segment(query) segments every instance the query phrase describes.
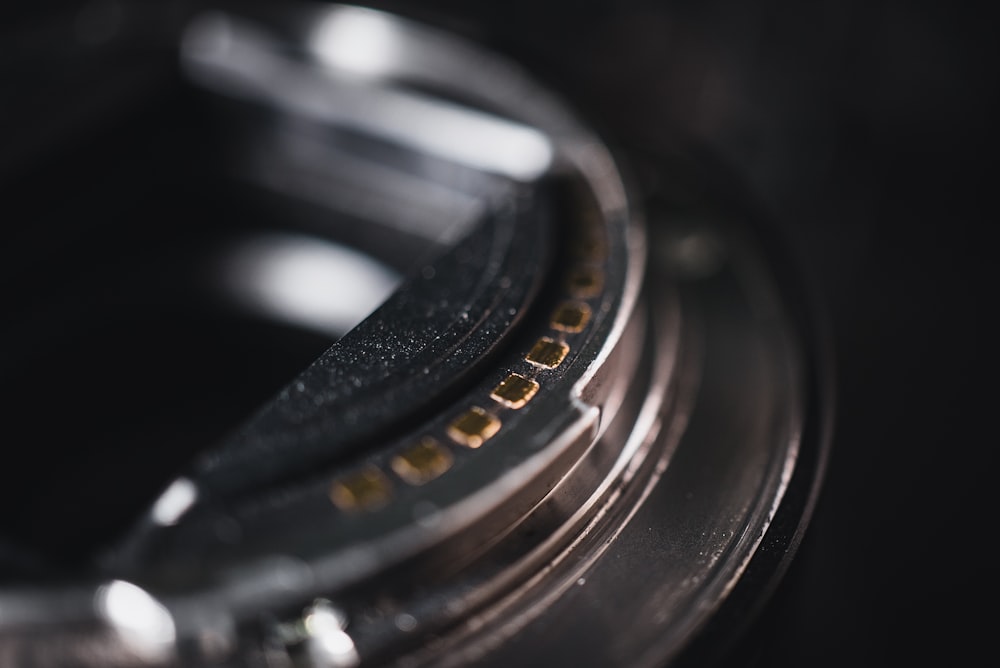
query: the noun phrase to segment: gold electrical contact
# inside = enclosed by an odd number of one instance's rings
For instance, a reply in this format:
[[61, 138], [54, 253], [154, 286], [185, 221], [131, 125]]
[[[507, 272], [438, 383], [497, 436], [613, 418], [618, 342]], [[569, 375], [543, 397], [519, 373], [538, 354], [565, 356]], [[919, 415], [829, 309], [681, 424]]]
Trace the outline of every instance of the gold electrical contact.
[[394, 457], [391, 462], [392, 469], [398, 476], [408, 483], [414, 485], [422, 485], [438, 477], [451, 467], [453, 460], [452, 454], [436, 440], [430, 437], [424, 437], [419, 443], [410, 447]]
[[590, 318], [591, 314], [591, 310], [589, 306], [582, 302], [565, 302], [558, 307], [554, 313], [551, 320], [551, 325], [554, 329], [570, 333], [576, 333], [583, 330]]
[[498, 432], [501, 426], [500, 420], [479, 407], [472, 407], [449, 424], [447, 431], [450, 438], [461, 445], [474, 449], [479, 447]]
[[350, 511], [373, 508], [382, 505], [388, 501], [391, 495], [391, 484], [387, 477], [378, 469], [373, 467], [366, 468], [348, 475], [334, 482], [330, 491], [330, 498], [335, 505], [343, 510]]
[[595, 296], [603, 289], [603, 273], [599, 270], [594, 268], [584, 267], [572, 271], [567, 280], [567, 284], [571, 295], [578, 298], [587, 298]]
[[526, 355], [525, 360], [533, 365], [544, 368], [551, 369], [558, 367], [565, 358], [569, 351], [569, 346], [562, 342], [556, 341], [548, 337], [541, 337]]
[[524, 406], [537, 392], [540, 386], [536, 381], [524, 377], [516, 373], [512, 373], [494, 388], [490, 396], [496, 401], [512, 409], [518, 409]]

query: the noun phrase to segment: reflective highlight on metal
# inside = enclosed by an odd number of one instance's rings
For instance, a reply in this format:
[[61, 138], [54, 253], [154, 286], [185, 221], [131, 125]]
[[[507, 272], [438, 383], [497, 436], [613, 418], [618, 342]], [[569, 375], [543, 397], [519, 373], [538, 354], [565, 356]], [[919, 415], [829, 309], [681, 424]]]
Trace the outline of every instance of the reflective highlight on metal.
[[[604, 144], [557, 94], [505, 59], [457, 36], [372, 8], [312, 4], [206, 12], [191, 16], [179, 41], [184, 81], [236, 126], [233, 175], [287, 203], [288, 216], [308, 210], [315, 239], [279, 235], [223, 255], [224, 292], [277, 322], [330, 333], [333, 343], [228, 436], [196, 456], [119, 537], [102, 547], [87, 565], [101, 577], [67, 586], [46, 581], [0, 592], [0, 660], [16, 655], [27, 666], [390, 666], [395, 668], [536, 665], [651, 668], [700, 659], [702, 648], [726, 636], [718, 621], [757, 607], [786, 563], [805, 527], [825, 459], [827, 407], [821, 350], [769, 247], [742, 227], [748, 212], [720, 195], [683, 210], [625, 175], [659, 168]], [[677, 235], [680, 219], [701, 225], [700, 237]], [[253, 350], [248, 365], [263, 363], [268, 352]], [[608, 634], [608, 616], [629, 622]]]
[[167, 526], [175, 524], [178, 520], [195, 502], [197, 498], [197, 489], [193, 482], [185, 478], [178, 478], [160, 496], [156, 501], [151, 511], [151, 515], [154, 522], [160, 525]]
[[261, 235], [248, 240], [230, 252], [225, 261], [225, 284], [237, 300], [275, 319], [338, 338], [359, 323], [389, 297], [402, 281], [402, 276], [383, 264], [360, 252], [338, 244], [310, 237], [287, 235]]
[[345, 631], [345, 619], [332, 608], [328, 601], [318, 601], [305, 612], [302, 625], [306, 633], [307, 657], [310, 665], [332, 668], [351, 668], [359, 664], [359, 657], [352, 639]]
[[97, 592], [94, 603], [96, 609], [130, 650], [143, 660], [154, 664], [173, 659], [176, 634], [174, 621], [169, 612], [165, 607], [136, 585], [123, 581], [114, 581], [100, 587]]
[[[538, 178], [549, 168], [554, 154], [548, 139], [535, 129], [470, 108], [399, 89], [359, 84], [348, 77], [317, 76], [315, 72], [291, 66], [260, 46], [267, 39], [250, 26], [242, 29], [238, 19], [219, 14], [193, 25], [186, 35], [187, 61], [193, 75], [215, 86], [224, 86], [231, 95], [265, 98], [280, 106], [290, 106], [303, 116], [378, 135], [420, 151], [475, 168], [526, 181]], [[359, 9], [331, 15], [334, 28], [319, 33], [319, 51], [328, 57], [342, 54], [357, 42], [347, 41], [345, 49], [334, 49], [332, 40], [348, 34], [340, 28], [347, 19], [355, 40], [375, 33], [379, 36], [366, 43], [363, 69], [375, 69], [375, 61], [396, 64], [391, 19]], [[357, 70], [360, 62], [348, 63], [348, 69]], [[345, 63], [342, 57], [333, 59], [339, 64]], [[231, 34], [239, 32], [241, 38], [233, 39]], [[354, 30], [363, 25], [360, 34]]]

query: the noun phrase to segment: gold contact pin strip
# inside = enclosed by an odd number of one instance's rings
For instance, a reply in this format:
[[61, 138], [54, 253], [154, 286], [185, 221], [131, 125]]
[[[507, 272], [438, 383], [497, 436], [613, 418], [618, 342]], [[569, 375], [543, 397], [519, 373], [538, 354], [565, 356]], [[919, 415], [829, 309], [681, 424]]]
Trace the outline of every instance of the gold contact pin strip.
[[475, 449], [479, 447], [497, 433], [501, 426], [501, 421], [481, 408], [474, 406], [451, 422], [447, 429], [448, 436], [456, 442], [464, 446]]
[[418, 444], [411, 446], [394, 457], [390, 464], [394, 472], [407, 483], [414, 485], [422, 485], [438, 477], [449, 469], [453, 462], [453, 457], [450, 451], [433, 438], [428, 436], [423, 438]]
[[[560, 333], [579, 333], [585, 329], [592, 316], [591, 307], [582, 300], [598, 296], [604, 287], [604, 273], [598, 268], [584, 264], [576, 266], [566, 277], [566, 291], [574, 299], [562, 302], [551, 315], [550, 327]], [[419, 442], [404, 448], [391, 458], [387, 466], [405, 483], [417, 486], [433, 481], [452, 468], [454, 461], [453, 452], [432, 436], [424, 436]], [[335, 505], [345, 511], [369, 510], [384, 506], [392, 497], [392, 484], [384, 471], [374, 466], [367, 467], [339, 479], [331, 487], [329, 495]], [[502, 421], [479, 406], [472, 406], [449, 423], [446, 429], [447, 436], [456, 443], [471, 449], [477, 449], [501, 430]], [[490, 393], [490, 398], [506, 408], [517, 410], [528, 404], [541, 388], [539, 381], [511, 371]], [[524, 356], [525, 361], [537, 368], [554, 369], [561, 365], [571, 350], [566, 342], [542, 335]], [[577, 249], [586, 259], [601, 256], [606, 249], [599, 235], [588, 236]]]
[[585, 327], [591, 316], [591, 309], [585, 302], [565, 302], [558, 307], [554, 313], [551, 320], [551, 325], [554, 329], [570, 333], [576, 333], [582, 331]]
[[589, 267], [584, 267], [573, 270], [570, 274], [567, 280], [567, 286], [572, 296], [579, 298], [588, 298], [596, 296], [603, 288], [603, 272], [597, 269]]
[[386, 476], [377, 468], [372, 465], [335, 481], [330, 491], [330, 498], [335, 505], [343, 510], [350, 511], [369, 509], [383, 505], [388, 501], [391, 495], [391, 484]]
[[562, 342], [554, 340], [548, 337], [541, 337], [526, 355], [524, 360], [536, 366], [548, 369], [553, 369], [559, 366], [568, 354], [569, 350], [569, 346]]
[[496, 401], [512, 409], [519, 409], [532, 399], [539, 389], [539, 383], [516, 373], [512, 373], [494, 388], [490, 396]]

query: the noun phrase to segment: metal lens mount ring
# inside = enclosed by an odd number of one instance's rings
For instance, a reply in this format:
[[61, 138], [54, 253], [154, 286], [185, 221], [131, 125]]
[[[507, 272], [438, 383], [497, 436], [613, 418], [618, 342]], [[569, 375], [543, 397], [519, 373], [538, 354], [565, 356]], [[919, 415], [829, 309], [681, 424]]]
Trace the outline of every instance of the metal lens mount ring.
[[[197, 13], [186, 23], [179, 52], [182, 69], [239, 149], [232, 169], [242, 181], [313, 209], [347, 211], [346, 223], [317, 228], [401, 273], [383, 301], [225, 439], [198, 455], [124, 534], [102, 548], [83, 572], [0, 590], [0, 658], [16, 665], [253, 666], [488, 666], [539, 664], [658, 666], [692, 657], [723, 615], [751, 614], [796, 545], [818, 485], [825, 450], [823, 378], [813, 334], [782, 286], [786, 280], [729, 208], [713, 200], [684, 208], [659, 202], [628, 177], [629, 165], [554, 95], [514, 64], [456, 36], [389, 13], [359, 7], [326, 5]], [[229, 287], [260, 308], [283, 308], [250, 289], [265, 263], [258, 261]], [[352, 279], [341, 279], [339, 298], [349, 299]], [[358, 287], [375, 275], [358, 269]]]

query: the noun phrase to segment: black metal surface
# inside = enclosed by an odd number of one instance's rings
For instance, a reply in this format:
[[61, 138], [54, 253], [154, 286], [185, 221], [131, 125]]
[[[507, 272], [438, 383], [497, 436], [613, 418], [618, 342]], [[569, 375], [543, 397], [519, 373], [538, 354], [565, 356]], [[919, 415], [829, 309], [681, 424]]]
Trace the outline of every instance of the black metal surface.
[[226, 444], [201, 456], [192, 477], [215, 499], [253, 491], [280, 478], [314, 469], [318, 463], [337, 464], [359, 455], [364, 447], [425, 419], [430, 407], [448, 401], [481, 372], [523, 318], [547, 273], [554, 223], [539, 193], [510, 196], [465, 240], [416, 274], [373, 314], [327, 350]]

